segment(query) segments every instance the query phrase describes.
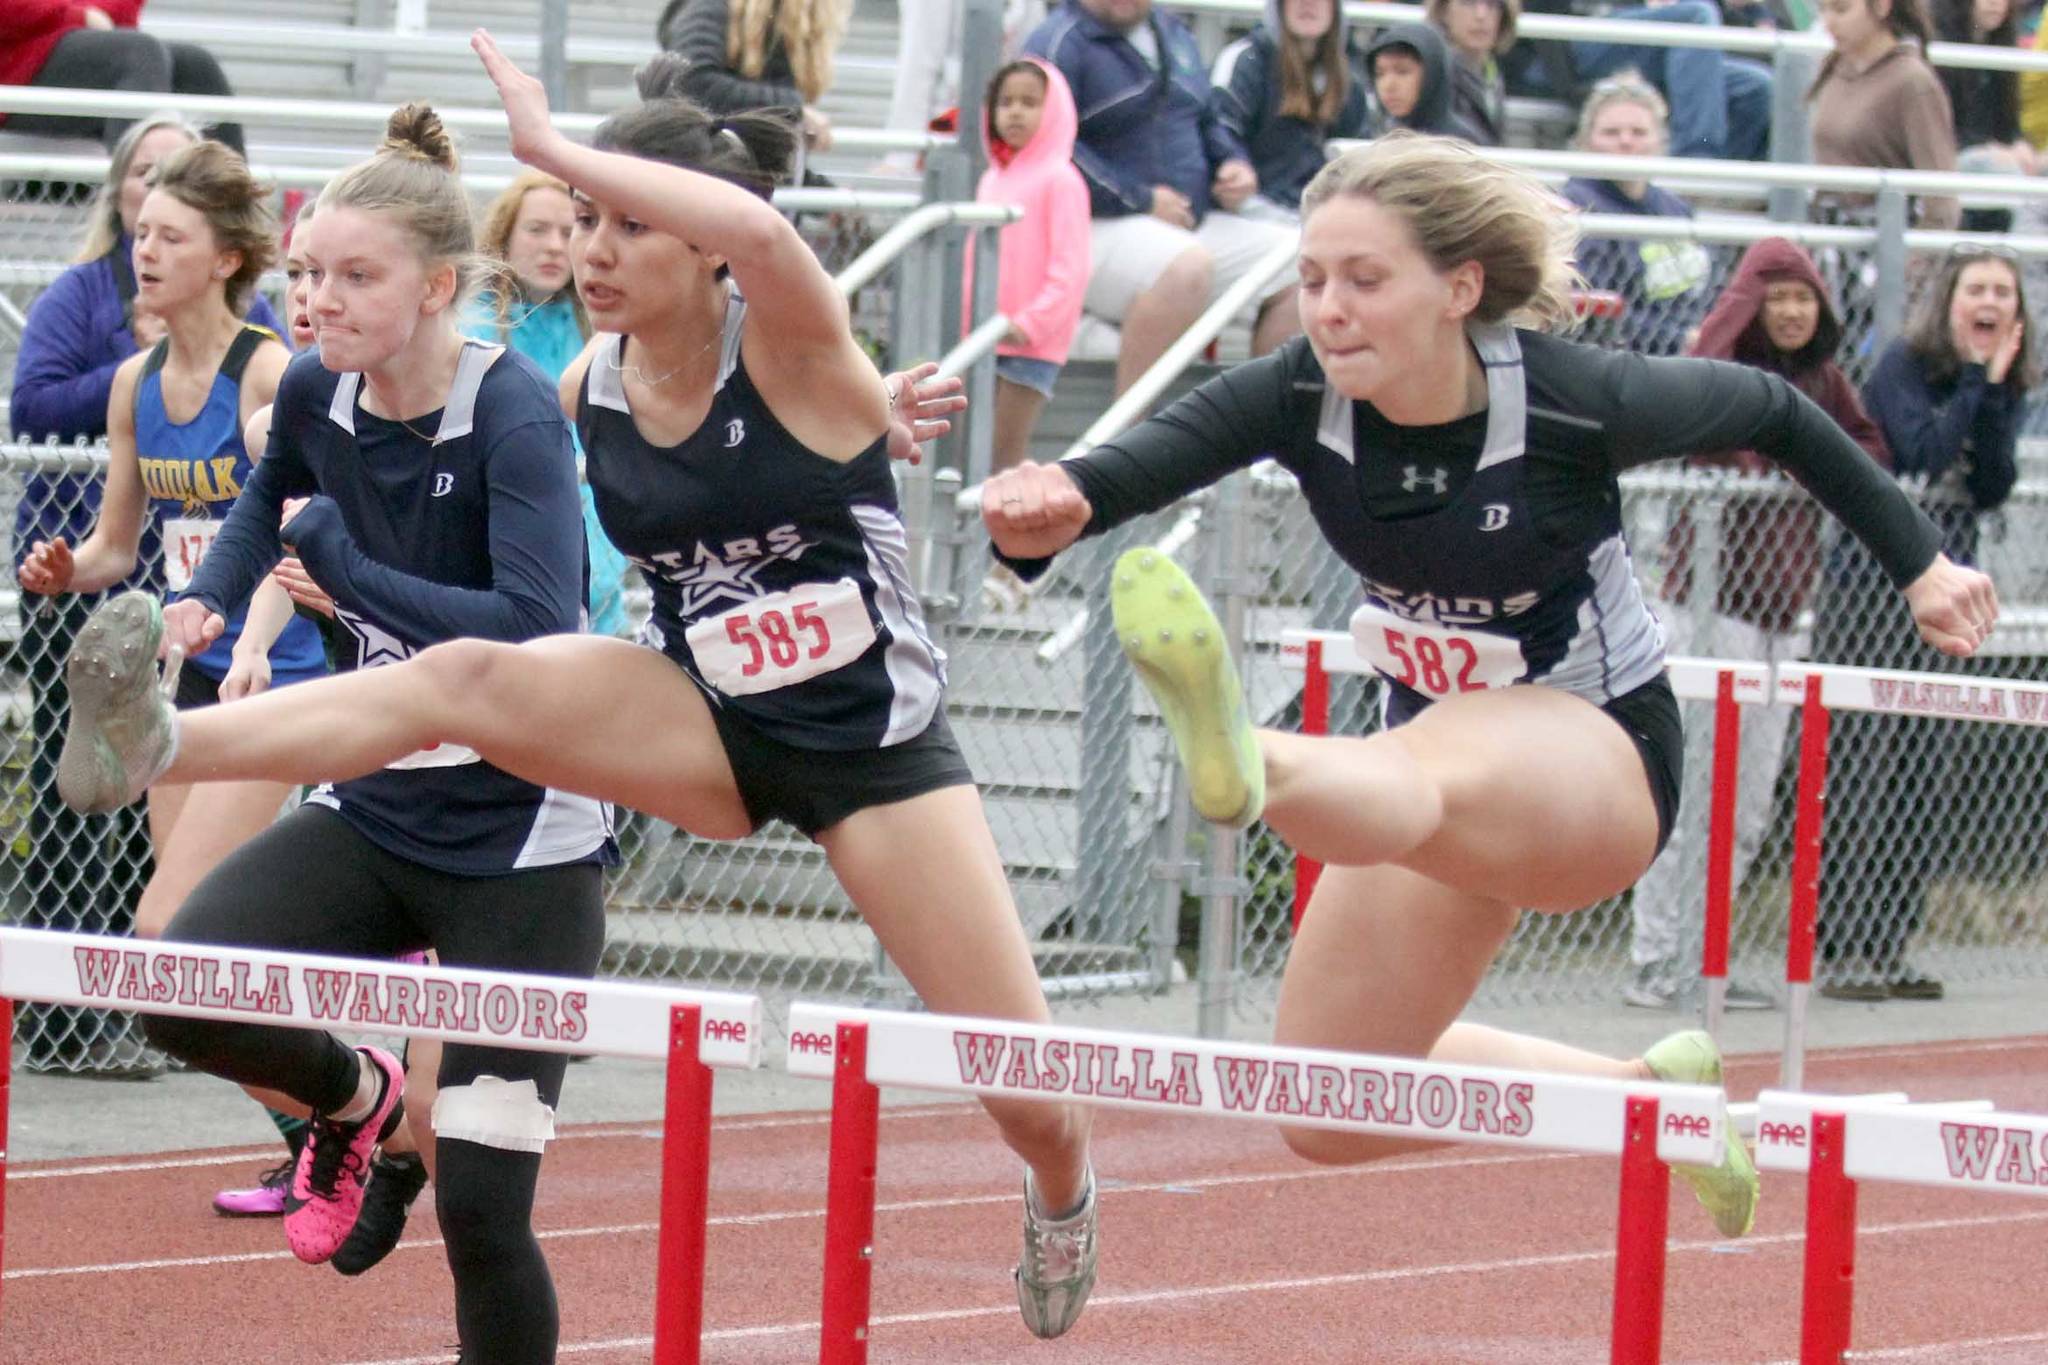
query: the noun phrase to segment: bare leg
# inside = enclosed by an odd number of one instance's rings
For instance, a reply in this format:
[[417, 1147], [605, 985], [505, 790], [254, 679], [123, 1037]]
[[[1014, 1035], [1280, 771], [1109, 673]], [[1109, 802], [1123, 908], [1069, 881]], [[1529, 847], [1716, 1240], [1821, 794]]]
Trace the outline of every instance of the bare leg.
[[1120, 395], [1136, 382], [1200, 316], [1210, 297], [1212, 262], [1207, 250], [1193, 245], [1172, 261], [1151, 288], [1140, 293], [1127, 310], [1120, 324], [1120, 346], [1116, 369], [1116, 392]]
[[604, 637], [560, 635], [516, 646], [466, 640], [437, 645], [402, 664], [351, 672], [216, 708], [179, 714], [179, 750], [165, 781], [270, 780], [305, 784], [360, 776], [437, 743], [465, 745], [495, 765], [533, 782], [631, 806], [708, 838], [737, 838], [752, 831], [705, 701], [676, 665], [653, 650]]
[[406, 1058], [406, 1120], [382, 1146], [387, 1154], [416, 1153], [423, 1160], [431, 1180], [435, 1170], [436, 1144], [431, 1120], [433, 1106], [438, 1094], [438, 1076], [444, 1044], [438, 1039], [415, 1038], [410, 1041]]
[[[158, 786], [151, 791], [150, 806], [155, 847], [155, 870], [135, 911], [137, 936], [155, 940], [201, 879], [227, 855], [275, 820], [291, 787], [275, 782], [235, 782], [173, 787]], [[157, 828], [160, 805], [170, 807], [175, 825], [168, 833]], [[176, 795], [174, 805], [163, 800], [167, 793]]]
[[1028, 457], [1031, 437], [1047, 401], [1046, 397], [1033, 389], [998, 377], [995, 387], [995, 430], [992, 472], [1001, 472], [1018, 465]]
[[1291, 286], [1286, 290], [1266, 301], [1261, 307], [1255, 324], [1251, 341], [1251, 353], [1255, 356], [1266, 355], [1287, 340], [1302, 332], [1298, 304], [1298, 286]]
[[[975, 788], [958, 785], [902, 802], [864, 809], [818, 836], [839, 879], [879, 940], [929, 1009], [938, 1012], [1043, 1022], [1051, 1018], [999, 857]], [[1030, 1166], [1043, 1205], [1054, 1212], [1073, 1206], [1082, 1196], [1090, 1120], [1081, 1106], [985, 1098], [983, 1102], [1010, 1147]]]

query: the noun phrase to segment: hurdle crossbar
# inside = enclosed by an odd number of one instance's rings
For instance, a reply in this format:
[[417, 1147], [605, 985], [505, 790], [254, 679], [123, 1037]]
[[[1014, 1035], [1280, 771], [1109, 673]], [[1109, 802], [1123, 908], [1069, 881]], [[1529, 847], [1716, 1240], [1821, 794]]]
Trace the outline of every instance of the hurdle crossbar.
[[[700, 1359], [713, 1068], [750, 1069], [759, 1066], [762, 1010], [758, 997], [718, 992], [689, 992], [637, 984], [33, 930], [0, 927], [0, 1024], [11, 1020], [12, 1000], [28, 1000], [307, 1029], [403, 1034], [506, 1048], [660, 1059], [668, 1061], [653, 1358], [660, 1365], [694, 1365]], [[8, 1067], [12, 1030], [0, 1027], [0, 1250], [4, 1250], [4, 1194]]]
[[835, 1084], [821, 1363], [858, 1365], [867, 1359], [878, 1086], [1102, 1106], [1621, 1158], [1612, 1360], [1647, 1365], [1660, 1354], [1669, 1165], [1718, 1163], [1726, 1135], [1724, 1092], [1713, 1087], [1488, 1069], [1331, 1051], [960, 1017], [885, 1012], [799, 1002], [791, 1010], [788, 1071]]
[[1893, 1102], [1887, 1097], [1840, 1097], [1767, 1090], [1758, 1096], [1756, 1159], [1761, 1168], [1804, 1173], [1808, 1179], [1800, 1365], [1838, 1365], [1847, 1358], [1852, 1334], [1857, 1194], [1861, 1182], [1870, 1181], [2048, 1196], [2048, 1117], [2001, 1112], [1978, 1100], [1912, 1104]]

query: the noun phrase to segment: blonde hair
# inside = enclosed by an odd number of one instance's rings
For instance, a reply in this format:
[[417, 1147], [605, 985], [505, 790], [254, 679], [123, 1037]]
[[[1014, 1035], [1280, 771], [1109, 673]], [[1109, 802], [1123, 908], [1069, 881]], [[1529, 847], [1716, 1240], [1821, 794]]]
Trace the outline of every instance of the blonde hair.
[[1598, 81], [1592, 86], [1582, 105], [1573, 138], [1573, 146], [1582, 150], [1587, 148], [1593, 127], [1600, 114], [1614, 104], [1633, 104], [1647, 110], [1657, 125], [1661, 141], [1668, 142], [1669, 108], [1665, 99], [1655, 87], [1633, 71], [1626, 71]]
[[1490, 160], [1463, 140], [1399, 130], [1331, 160], [1308, 185], [1301, 202], [1304, 221], [1328, 201], [1344, 195], [1368, 199], [1401, 220], [1434, 270], [1445, 273], [1470, 260], [1483, 268], [1482, 295], [1471, 316], [1482, 324], [1506, 321], [1529, 327], [1562, 330], [1576, 320], [1572, 293], [1580, 281], [1572, 260], [1578, 238], [1575, 217], [1561, 200], [1527, 174]]
[[347, 168], [326, 184], [316, 202], [321, 213], [347, 207], [382, 214], [397, 222], [413, 240], [420, 261], [431, 269], [450, 264], [457, 270], [457, 305], [498, 270], [478, 251], [470, 201], [458, 175], [459, 162], [453, 143], [438, 116], [426, 103], [414, 101], [395, 111], [388, 122], [386, 137], [371, 158]]
[[112, 152], [106, 180], [96, 193], [89, 208], [86, 232], [75, 262], [90, 262], [105, 256], [117, 248], [124, 233], [119, 211], [120, 193], [141, 143], [149, 135], [161, 129], [170, 128], [184, 133], [192, 143], [203, 138], [202, 130], [179, 113], [167, 111], [155, 114], [134, 123], [119, 138]]
[[[479, 248], [484, 254], [505, 265], [509, 276], [510, 243], [525, 199], [536, 190], [553, 190], [568, 196], [570, 189], [564, 181], [539, 170], [525, 169], [486, 208], [479, 234]], [[587, 340], [591, 334], [589, 320], [572, 277], [559, 292], [568, 296], [580, 336]], [[500, 328], [509, 323], [511, 300], [508, 288], [500, 287], [493, 290], [492, 300]]]
[[760, 79], [768, 53], [771, 27], [789, 58], [794, 83], [806, 101], [817, 101], [832, 83], [834, 57], [847, 28], [852, 8], [851, 0], [734, 0], [729, 9], [726, 50], [727, 58], [742, 77]]
[[204, 216], [218, 250], [240, 252], [240, 266], [224, 281], [227, 306], [239, 316], [258, 280], [278, 259], [277, 223], [269, 204], [272, 186], [257, 180], [240, 154], [218, 142], [200, 141], [184, 148], [155, 166], [149, 181], [152, 191], [166, 194]]

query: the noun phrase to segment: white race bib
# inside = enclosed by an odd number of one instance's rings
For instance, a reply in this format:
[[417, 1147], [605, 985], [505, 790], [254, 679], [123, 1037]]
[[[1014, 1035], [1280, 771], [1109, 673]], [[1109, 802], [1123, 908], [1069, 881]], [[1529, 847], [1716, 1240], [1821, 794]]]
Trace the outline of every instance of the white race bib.
[[809, 585], [760, 597], [738, 608], [698, 621], [686, 630], [686, 641], [705, 681], [727, 696], [751, 695], [791, 686], [853, 663], [877, 638], [858, 586], [849, 578], [834, 583]]
[[1511, 637], [1457, 627], [1408, 620], [1369, 603], [1358, 608], [1349, 625], [1357, 650], [1381, 673], [1416, 691], [1439, 699], [1460, 693], [1509, 686], [1527, 672], [1519, 641]]
[[219, 533], [222, 522], [210, 519], [174, 517], [163, 521], [161, 535], [165, 559], [167, 588], [173, 593], [182, 593], [189, 589], [197, 569]]

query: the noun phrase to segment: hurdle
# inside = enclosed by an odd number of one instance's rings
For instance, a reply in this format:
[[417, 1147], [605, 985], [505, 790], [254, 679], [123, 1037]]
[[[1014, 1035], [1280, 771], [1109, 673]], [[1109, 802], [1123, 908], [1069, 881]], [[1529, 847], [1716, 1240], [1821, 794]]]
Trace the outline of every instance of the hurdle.
[[1838, 1365], [1847, 1358], [1852, 1332], [1858, 1184], [1870, 1181], [2034, 1195], [2048, 1194], [2048, 1117], [1997, 1112], [1987, 1100], [1910, 1104], [1887, 1097], [1841, 1097], [1766, 1090], [1758, 1097], [1756, 1159], [1760, 1168], [1801, 1173], [1808, 1177], [1801, 1317], [1800, 1365]]
[[1413, 1059], [961, 1017], [886, 1012], [799, 1002], [791, 1010], [787, 1070], [833, 1083], [820, 1365], [865, 1365], [869, 1341], [880, 1086], [1108, 1107], [1619, 1158], [1620, 1174], [1611, 1358], [1618, 1365], [1654, 1365], [1661, 1352], [1670, 1164], [1717, 1164], [1726, 1137], [1721, 1088], [1442, 1065]]
[[[1732, 875], [1742, 707], [1774, 704], [1778, 697], [1770, 666], [1729, 660], [1676, 657], [1667, 660], [1667, 676], [1678, 699], [1712, 701], [1715, 707], [1713, 772], [1705, 891], [1702, 978], [1705, 985], [1705, 1028], [1720, 1038], [1728, 985], [1728, 958], [1733, 892]], [[1364, 658], [1347, 632], [1290, 630], [1281, 635], [1280, 663], [1303, 674], [1302, 733], [1329, 734], [1329, 680], [1332, 675], [1374, 675], [1378, 670]], [[1320, 864], [1297, 855], [1293, 920], [1297, 930], [1320, 872]], [[1818, 844], [1816, 835], [1813, 883], [1818, 883]]]
[[645, 985], [0, 927], [0, 1022], [11, 1025], [0, 1032], [0, 1254], [4, 1254], [7, 1082], [11, 1069], [12, 1001], [20, 1000], [353, 1033], [395, 1033], [499, 1047], [667, 1061], [653, 1356], [658, 1365], [695, 1365], [700, 1360], [714, 1069], [758, 1068], [763, 1009], [757, 996], [666, 989]]

